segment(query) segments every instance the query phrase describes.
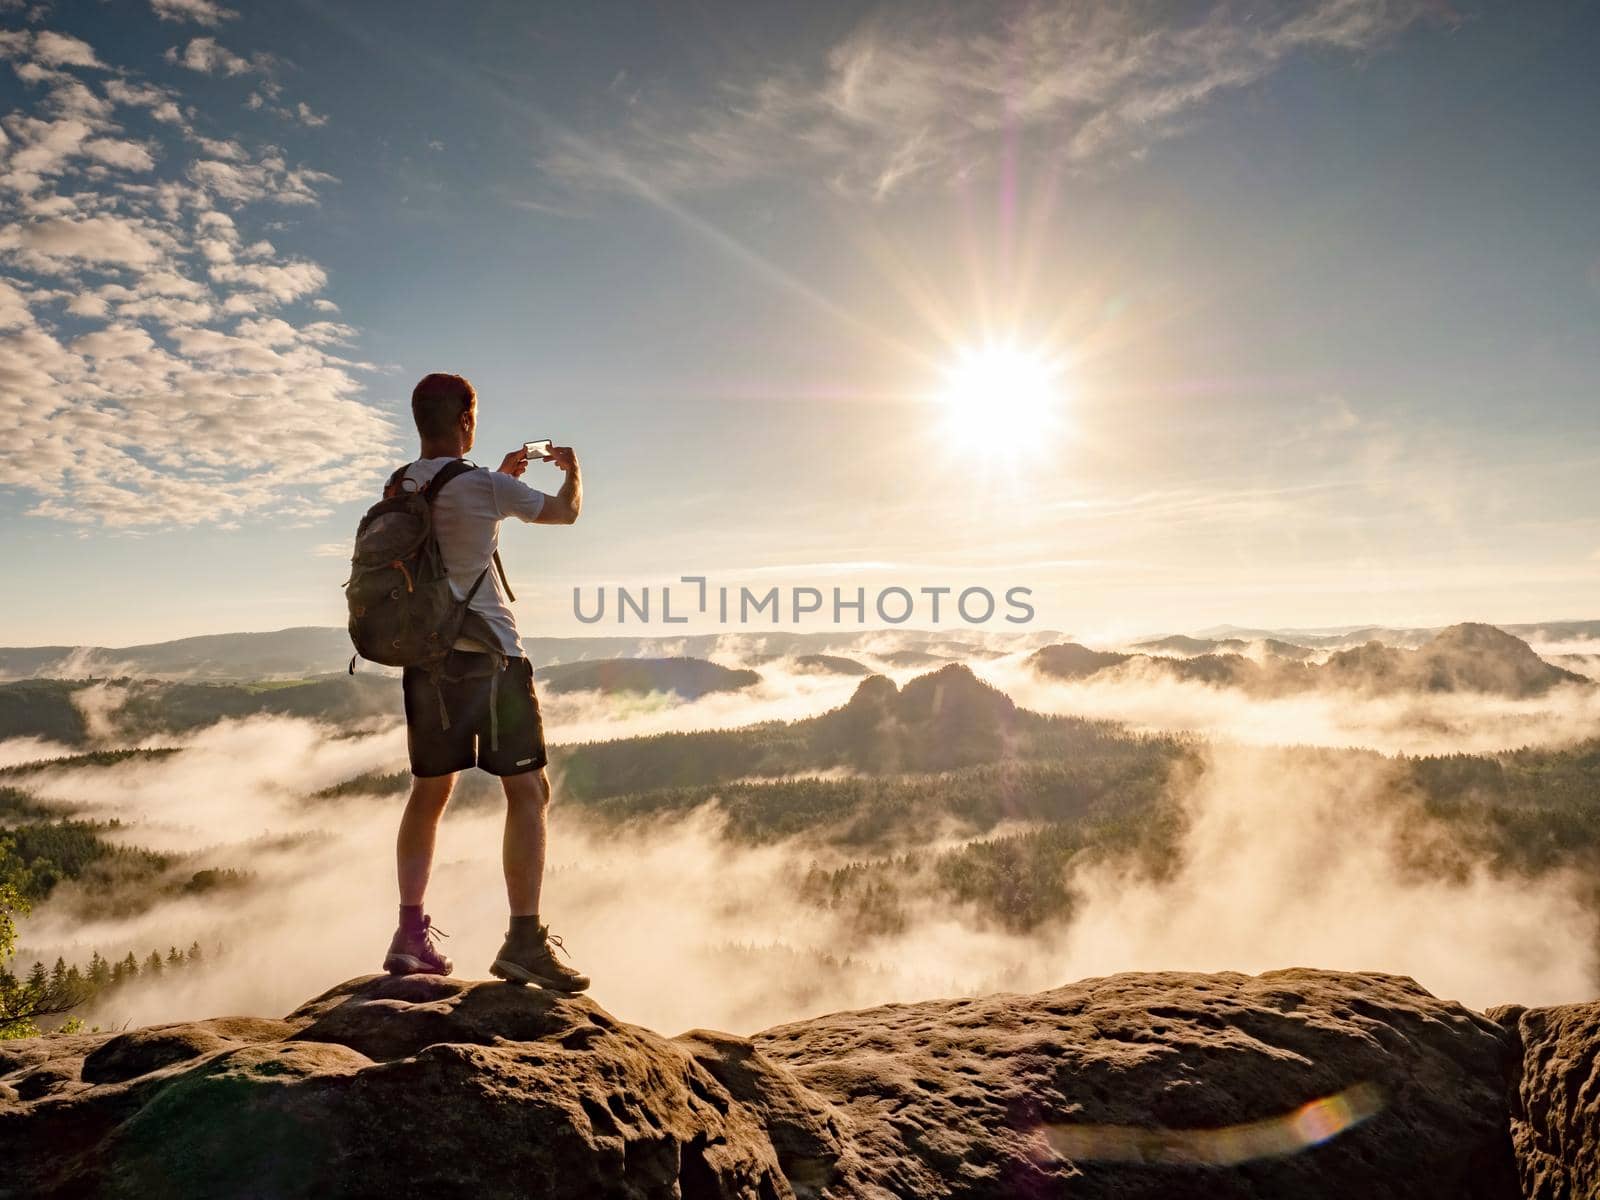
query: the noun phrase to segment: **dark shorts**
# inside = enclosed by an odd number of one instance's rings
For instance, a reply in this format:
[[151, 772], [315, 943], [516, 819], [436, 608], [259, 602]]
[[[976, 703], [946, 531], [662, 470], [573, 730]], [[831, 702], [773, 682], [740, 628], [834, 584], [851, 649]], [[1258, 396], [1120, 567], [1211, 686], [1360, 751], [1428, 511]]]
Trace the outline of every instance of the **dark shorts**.
[[[434, 678], [426, 669], [405, 668], [403, 685], [411, 774], [422, 777], [445, 775], [476, 766], [492, 775], [505, 776], [534, 771], [548, 764], [540, 710], [534, 689], [531, 664], [527, 658], [508, 659], [502, 670], [493, 669], [494, 657], [485, 654], [451, 650], [436, 689]], [[445, 728], [440, 709], [441, 693], [449, 725]]]

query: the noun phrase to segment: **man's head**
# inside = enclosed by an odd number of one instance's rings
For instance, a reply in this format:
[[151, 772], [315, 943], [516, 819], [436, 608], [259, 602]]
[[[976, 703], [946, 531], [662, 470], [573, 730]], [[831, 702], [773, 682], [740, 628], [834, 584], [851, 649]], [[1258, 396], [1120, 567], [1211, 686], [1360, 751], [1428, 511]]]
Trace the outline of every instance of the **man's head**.
[[476, 394], [471, 384], [462, 376], [443, 373], [433, 373], [424, 377], [413, 390], [411, 403], [414, 420], [424, 446], [455, 443], [459, 438], [459, 449], [462, 454], [471, 449], [475, 432], [476, 414]]

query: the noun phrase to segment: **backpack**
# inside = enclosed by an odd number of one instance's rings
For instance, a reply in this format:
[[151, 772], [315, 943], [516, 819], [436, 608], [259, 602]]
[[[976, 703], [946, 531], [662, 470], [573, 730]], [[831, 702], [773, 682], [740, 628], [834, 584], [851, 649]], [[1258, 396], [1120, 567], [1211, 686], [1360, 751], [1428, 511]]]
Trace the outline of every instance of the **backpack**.
[[[405, 489], [404, 466], [390, 476], [382, 500], [367, 511], [357, 529], [350, 577], [344, 585], [349, 613], [348, 630], [356, 651], [348, 668], [353, 675], [357, 657], [392, 667], [423, 667], [437, 676], [450, 649], [469, 621], [469, 605], [490, 570], [487, 564], [462, 601], [455, 600], [432, 522], [432, 504], [443, 487], [459, 475], [479, 467], [459, 458], [440, 469], [425, 487]], [[496, 551], [493, 561], [510, 599], [514, 600]]]

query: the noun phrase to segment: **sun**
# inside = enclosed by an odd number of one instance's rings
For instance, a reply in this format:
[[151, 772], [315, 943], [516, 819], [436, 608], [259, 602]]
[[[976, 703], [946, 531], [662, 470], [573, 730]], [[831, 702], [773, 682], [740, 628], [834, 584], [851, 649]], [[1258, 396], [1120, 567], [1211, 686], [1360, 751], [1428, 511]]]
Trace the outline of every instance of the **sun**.
[[990, 458], [1020, 458], [1043, 449], [1051, 434], [1059, 427], [1064, 399], [1064, 363], [1043, 353], [1005, 342], [963, 350], [945, 373], [945, 383], [938, 397], [945, 410], [944, 433], [959, 454]]

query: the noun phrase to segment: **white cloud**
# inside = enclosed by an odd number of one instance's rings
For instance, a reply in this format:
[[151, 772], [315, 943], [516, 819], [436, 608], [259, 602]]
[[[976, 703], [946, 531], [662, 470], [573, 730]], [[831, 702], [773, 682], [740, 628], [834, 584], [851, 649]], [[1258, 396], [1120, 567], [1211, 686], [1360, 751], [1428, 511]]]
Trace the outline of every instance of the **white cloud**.
[[138, 220], [112, 216], [97, 216], [80, 220], [56, 218], [11, 226], [0, 232], [0, 249], [18, 249], [27, 263], [39, 269], [38, 259], [74, 259], [97, 263], [114, 263], [133, 266], [152, 264], [161, 258], [161, 250]]
[[148, 170], [154, 167], [154, 158], [147, 144], [135, 141], [110, 138], [97, 138], [83, 144], [84, 152], [91, 157], [113, 166], [134, 170]]
[[77, 338], [71, 343], [70, 350], [89, 358], [106, 360], [126, 358], [155, 350], [155, 345], [148, 332], [136, 326], [109, 326]]
[[328, 115], [315, 112], [307, 103], [302, 101], [292, 105], [275, 103], [281, 94], [281, 86], [270, 80], [266, 80], [260, 90], [251, 92], [245, 102], [245, 107], [255, 111], [264, 109], [289, 122], [310, 127], [320, 127], [329, 123]]
[[881, 197], [917, 182], [947, 182], [989, 162], [1004, 134], [1027, 130], [1030, 145], [1067, 167], [1083, 169], [1130, 161], [1184, 128], [1216, 94], [1259, 82], [1295, 54], [1319, 50], [1359, 53], [1375, 48], [1428, 12], [1425, 0], [1322, 0], [1306, 5], [1258, 5], [1247, 11], [1223, 3], [1207, 10], [1149, 2], [1131, 5], [917, 7], [899, 20], [871, 19], [828, 50], [819, 63], [726, 84], [711, 101], [692, 107], [661, 101], [628, 105], [629, 122], [618, 136], [553, 135], [542, 161], [553, 176], [578, 185], [671, 191], [797, 174], [823, 179], [841, 192]]
[[45, 177], [58, 174], [73, 156], [80, 153], [91, 132], [91, 123], [78, 118], [47, 120], [13, 113], [2, 122], [14, 146], [5, 161], [0, 183], [17, 191], [32, 191], [43, 185]]
[[150, 318], [165, 326], [181, 325], [210, 320], [216, 312], [216, 307], [208, 301], [198, 301], [158, 296], [138, 299], [119, 305], [116, 311], [119, 317]]
[[192, 38], [181, 51], [176, 47], [169, 48], [165, 55], [167, 61], [197, 72], [208, 74], [238, 75], [265, 71], [270, 64], [270, 58], [261, 54], [249, 60], [221, 46], [212, 36]]
[[105, 68], [88, 43], [72, 36], [50, 31], [40, 31], [34, 36], [33, 55], [38, 62], [52, 66], [74, 66], [94, 68]]
[[201, 159], [190, 164], [187, 175], [191, 182], [221, 198], [238, 203], [243, 203], [271, 198], [280, 203], [311, 204], [317, 200], [317, 184], [335, 181], [334, 175], [303, 167], [290, 168], [280, 154], [268, 153], [256, 162], [234, 162], [217, 159]]
[[136, 83], [120, 78], [114, 77], [105, 81], [104, 90], [107, 96], [116, 103], [132, 106], [152, 107], [173, 97], [171, 92], [154, 85]]
[[147, 273], [141, 279], [142, 290], [147, 293], [162, 296], [172, 296], [195, 300], [208, 296], [208, 288], [198, 281], [171, 270], [160, 270]]
[[0, 279], [0, 330], [19, 328], [33, 323], [33, 318], [25, 296], [15, 286]]
[[326, 276], [322, 268], [306, 260], [284, 263], [251, 264], [221, 263], [214, 264], [208, 269], [212, 278], [223, 282], [243, 284], [285, 302], [293, 300], [321, 289], [326, 284]]
[[135, 84], [123, 79], [113, 78], [106, 81], [104, 88], [106, 95], [111, 101], [125, 106], [148, 108], [155, 119], [165, 124], [176, 125], [187, 131], [187, 123], [177, 101], [177, 93], [166, 88], [147, 84]]
[[66, 311], [72, 315], [90, 318], [101, 318], [107, 316], [110, 310], [109, 302], [103, 297], [88, 293], [82, 293], [68, 301]]
[[[357, 331], [325, 317], [333, 303], [314, 304], [328, 277], [321, 265], [279, 250], [260, 235], [271, 224], [254, 216], [254, 205], [313, 205], [329, 174], [288, 162], [280, 149], [225, 137], [202, 137], [187, 124], [180, 92], [119, 75], [87, 82], [74, 71], [105, 69], [85, 43], [44, 34], [0, 35], [0, 53], [38, 84], [19, 109], [0, 118], [0, 427], [0, 486], [29, 496], [29, 515], [81, 525], [136, 528], [212, 523], [225, 527], [268, 518], [293, 524], [315, 519], [346, 498], [374, 489], [396, 434], [388, 418], [364, 400], [357, 375], [368, 366], [341, 353]], [[284, 306], [313, 306], [319, 319], [305, 321]], [[182, 138], [152, 136], [162, 123], [178, 125]]]
[[223, 7], [212, 0], [150, 0], [151, 8], [160, 19], [181, 22], [187, 21], [210, 27], [218, 26], [221, 22], [237, 18], [237, 11]]

